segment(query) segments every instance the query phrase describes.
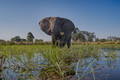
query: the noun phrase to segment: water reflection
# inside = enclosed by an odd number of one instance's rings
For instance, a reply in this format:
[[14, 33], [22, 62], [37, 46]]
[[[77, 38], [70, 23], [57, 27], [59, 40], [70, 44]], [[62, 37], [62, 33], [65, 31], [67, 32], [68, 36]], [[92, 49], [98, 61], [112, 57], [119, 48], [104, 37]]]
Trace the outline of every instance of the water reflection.
[[0, 57], [0, 80], [2, 80], [2, 74], [1, 76], [2, 72], [2, 54]]
[[[74, 77], [73, 78], [77, 80], [77, 79], [84, 80], [116, 80], [120, 80], [119, 73], [120, 75], [120, 50], [116, 50], [102, 49], [102, 50], [101, 54], [95, 55], [94, 55], [91, 57], [90, 57], [86, 55], [87, 57], [78, 58], [73, 64], [72, 62], [73, 68], [74, 66], [74, 71], [76, 71], [76, 73]], [[4, 57], [4, 60], [2, 56], [1, 55], [0, 62], [0, 80], [4, 79], [7, 80], [9, 79], [14, 80], [29, 79], [33, 79], [39, 78], [40, 70], [43, 68], [40, 66], [42, 63], [46, 63], [46, 64], [48, 63], [43, 61], [45, 61], [43, 57], [42, 57], [40, 53], [37, 53], [29, 55], [25, 54], [19, 55], [20, 56], [18, 58], [17, 55], [13, 57], [12, 55], [8, 58], [9, 57]]]
[[[78, 68], [78, 74], [75, 75], [76, 80], [77, 79], [84, 80], [95, 80], [93, 79], [98, 80], [120, 80], [120, 75], [119, 77], [120, 71], [120, 55], [119, 57], [120, 53], [120, 50], [116, 50], [102, 49], [101, 55], [98, 56], [100, 57], [93, 58], [95, 57], [84, 59], [80, 59], [79, 65]], [[77, 67], [78, 61], [77, 63], [73, 63], [74, 67], [75, 67], [75, 71], [77, 70], [76, 65]], [[92, 71], [92, 70], [94, 70], [93, 74]], [[83, 64], [80, 64], [81, 63]]]

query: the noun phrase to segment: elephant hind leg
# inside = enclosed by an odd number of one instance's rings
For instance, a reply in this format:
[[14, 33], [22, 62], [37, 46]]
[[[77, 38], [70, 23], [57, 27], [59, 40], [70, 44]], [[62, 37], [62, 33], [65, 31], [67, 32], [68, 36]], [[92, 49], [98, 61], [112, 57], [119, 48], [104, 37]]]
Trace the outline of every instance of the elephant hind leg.
[[67, 43], [67, 47], [70, 48], [70, 44], [72, 43], [68, 42]]
[[67, 42], [67, 46], [69, 49], [71, 44], [71, 40], [70, 38]]
[[67, 43], [67, 47], [70, 48], [71, 42], [71, 33], [68, 33], [67, 38], [68, 36]]

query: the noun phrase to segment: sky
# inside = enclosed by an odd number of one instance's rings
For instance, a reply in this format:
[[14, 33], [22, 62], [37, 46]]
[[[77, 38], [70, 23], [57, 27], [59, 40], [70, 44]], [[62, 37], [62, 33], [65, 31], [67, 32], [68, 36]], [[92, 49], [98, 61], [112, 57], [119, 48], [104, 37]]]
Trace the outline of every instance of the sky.
[[41, 30], [40, 31], [39, 21], [45, 17], [61, 17], [69, 19], [73, 22], [75, 26], [84, 31], [94, 32], [98, 38], [106, 38], [109, 36], [115, 36], [120, 37], [120, 0], [0, 0], [0, 39], [9, 40], [14, 37], [16, 36], [20, 36], [22, 38], [26, 38], [28, 32], [32, 32], [35, 38], [38, 39], [42, 39], [45, 41], [50, 41], [51, 39], [51, 37], [46, 34]]

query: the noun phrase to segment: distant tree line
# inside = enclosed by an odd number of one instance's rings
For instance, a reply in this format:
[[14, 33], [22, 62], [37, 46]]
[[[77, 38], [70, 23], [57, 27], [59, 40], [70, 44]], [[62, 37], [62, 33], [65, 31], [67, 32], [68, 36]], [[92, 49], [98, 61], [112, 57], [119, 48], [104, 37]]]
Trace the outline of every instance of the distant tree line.
[[95, 33], [93, 31], [92, 33], [87, 31], [81, 31], [77, 28], [75, 28], [72, 34], [72, 39], [75, 43], [76, 41], [79, 42], [93, 42], [96, 37]]
[[120, 37], [112, 36], [107, 37], [105, 40], [105, 38], [101, 39], [97, 38], [95, 40], [96, 42], [100, 42], [113, 41], [120, 41]]
[[6, 42], [5, 40], [0, 40], [0, 44], [2, 45], [7, 43]]
[[[96, 37], [95, 33], [94, 32], [82, 31], [78, 29], [80, 28], [75, 28], [72, 34], [72, 43], [75, 44], [73, 43], [80, 44], [81, 42], [85, 43], [90, 42], [98, 42], [96, 43], [103, 42], [109, 43], [112, 42], [119, 42], [120, 44], [120, 37], [112, 36], [110, 36], [106, 38], [101, 39], [97, 38]], [[45, 42], [41, 39], [35, 39], [34, 35], [30, 32], [29, 31], [26, 37], [26, 39], [19, 37], [21, 36], [16, 36], [12, 38], [11, 39], [10, 41], [0, 40], [0, 45], [12, 45], [16, 44], [21, 45], [33, 45], [33, 44], [37, 45], [41, 44], [42, 45], [47, 44], [51, 44], [51, 42]]]
[[29, 42], [33, 42], [34, 37], [32, 33], [30, 31], [27, 35], [27, 39], [20, 38], [20, 36], [16, 36], [10, 39], [12, 40], [9, 41], [17, 43], [18, 42], [24, 42], [28, 41]]
[[50, 42], [45, 42], [41, 39], [35, 39], [34, 35], [30, 32], [28, 32], [26, 39], [19, 37], [21, 36], [16, 36], [10, 39], [10, 41], [0, 40], [0, 44], [3, 45], [13, 45], [15, 44], [18, 45], [16, 44], [21, 45], [28, 45], [37, 44], [35, 45], [40, 44], [50, 44]]
[[120, 41], [120, 37], [112, 36], [107, 37], [106, 39], [104, 38], [102, 39], [96, 38], [96, 36], [94, 32], [82, 31], [79, 30], [79, 28], [75, 28], [72, 34], [72, 38], [73, 42], [79, 42], [77, 43], [82, 42], [101, 42], [114, 41]]

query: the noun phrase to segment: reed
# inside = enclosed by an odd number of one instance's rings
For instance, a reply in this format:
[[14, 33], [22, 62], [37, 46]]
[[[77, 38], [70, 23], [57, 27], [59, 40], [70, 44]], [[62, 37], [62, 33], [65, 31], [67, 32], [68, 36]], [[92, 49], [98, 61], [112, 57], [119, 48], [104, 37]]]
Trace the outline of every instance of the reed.
[[[103, 44], [105, 45], [99, 44], [95, 44], [91, 45], [71, 45], [73, 46], [69, 49], [65, 46], [64, 48], [52, 47], [52, 45], [0, 45], [0, 55], [4, 55], [2, 58], [2, 66], [3, 72], [0, 74], [6, 74], [6, 75], [1, 77], [4, 79], [10, 79], [8, 78], [15, 79], [33, 79], [35, 80], [40, 79], [44, 80], [45, 79], [50, 79], [54, 80], [58, 79], [63, 80], [67, 80], [75, 78], [76, 79], [84, 80], [88, 74], [92, 74], [92, 79], [95, 80], [96, 78], [94, 72], [98, 66], [93, 66], [97, 64], [96, 63], [95, 61], [99, 60], [101, 55], [101, 48], [105, 48], [116, 49], [120, 49], [120, 45], [116, 44]], [[108, 51], [108, 54], [103, 56], [110, 57], [116, 58], [116, 52], [113, 52], [109, 53]], [[10, 73], [11, 71], [12, 73], [12, 74]], [[89, 58], [90, 60], [87, 59]]]

